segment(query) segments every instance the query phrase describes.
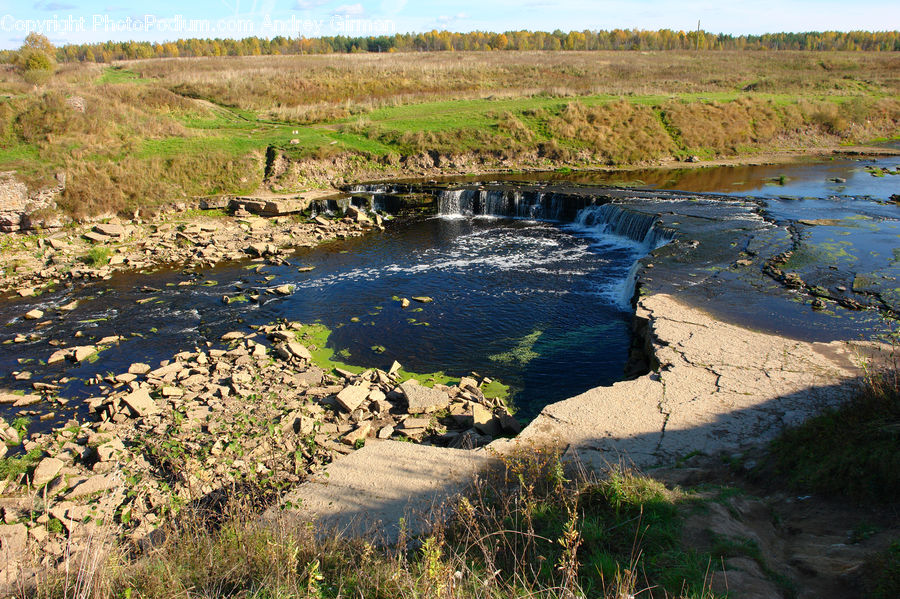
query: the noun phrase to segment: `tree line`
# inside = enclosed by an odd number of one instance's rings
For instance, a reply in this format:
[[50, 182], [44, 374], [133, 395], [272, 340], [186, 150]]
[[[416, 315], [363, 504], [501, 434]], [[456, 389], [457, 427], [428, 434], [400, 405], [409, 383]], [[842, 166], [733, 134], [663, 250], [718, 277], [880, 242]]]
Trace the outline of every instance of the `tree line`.
[[[311, 38], [278, 36], [270, 39], [257, 37], [238, 39], [182, 39], [166, 43], [136, 41], [65, 45], [56, 49], [55, 59], [60, 62], [109, 62], [115, 60], [180, 57], [315, 54], [377, 52], [525, 50], [564, 51], [632, 50], [655, 51], [686, 50], [783, 50], [854, 51], [900, 51], [900, 31], [881, 31], [773, 33], [758, 35], [744, 35], [716, 34], [704, 31], [644, 30], [615, 29], [611, 30], [557, 31], [512, 31], [497, 33], [479, 31], [464, 33], [434, 30], [430, 32], [361, 37], [337, 36]], [[0, 62], [13, 62], [16, 51], [0, 51]]]

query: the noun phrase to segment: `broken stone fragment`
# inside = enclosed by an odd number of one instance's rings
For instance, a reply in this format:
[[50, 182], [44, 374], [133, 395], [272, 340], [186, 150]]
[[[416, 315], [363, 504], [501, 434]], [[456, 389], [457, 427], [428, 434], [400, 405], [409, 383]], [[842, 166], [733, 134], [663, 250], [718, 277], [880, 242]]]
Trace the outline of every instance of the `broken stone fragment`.
[[359, 407], [362, 402], [368, 397], [369, 389], [367, 385], [358, 384], [345, 387], [336, 397], [338, 403], [348, 412], [352, 412]]
[[149, 365], [142, 363], [134, 363], [129, 366], [128, 372], [129, 374], [138, 375], [142, 375], [146, 374], [151, 371], [151, 367]]
[[521, 424], [515, 417], [503, 411], [497, 418], [504, 433], [513, 434], [517, 434], [521, 432], [522, 428]]
[[101, 223], [94, 226], [94, 231], [102, 235], [110, 237], [124, 237], [126, 233], [125, 229], [122, 225], [113, 223]]
[[122, 403], [126, 405], [134, 417], [141, 417], [157, 413], [160, 411], [156, 404], [145, 389], [138, 389], [125, 396], [121, 399]]
[[72, 356], [75, 362], [81, 362], [87, 359], [96, 353], [97, 353], [97, 348], [93, 346], [79, 346], [72, 349]]
[[312, 356], [308, 349], [303, 345], [297, 342], [288, 342], [279, 344], [274, 348], [276, 352], [282, 359], [289, 360], [296, 358], [311, 361]]
[[123, 442], [120, 439], [116, 438], [108, 442], [100, 445], [97, 448], [97, 454], [100, 462], [108, 462], [119, 456], [125, 449]]
[[107, 490], [111, 488], [115, 485], [115, 481], [112, 476], [102, 475], [96, 475], [88, 478], [68, 492], [66, 498], [78, 498], [83, 497]]
[[472, 404], [474, 426], [480, 433], [490, 436], [496, 436], [500, 431], [500, 423], [494, 416], [493, 412], [478, 403]]
[[400, 385], [401, 392], [407, 401], [409, 413], [431, 413], [446, 408], [450, 402], [450, 397], [446, 392], [436, 389], [426, 387], [422, 385], [415, 379], [409, 379]]
[[480, 392], [479, 386], [477, 382], [474, 378], [468, 377], [462, 377], [458, 385], [461, 389], [465, 389], [474, 392]]
[[47, 457], [42, 460], [35, 469], [32, 479], [32, 485], [37, 488], [40, 488], [55, 478], [64, 465], [61, 459], [53, 457]]
[[358, 441], [364, 440], [368, 435], [371, 429], [371, 422], [365, 422], [342, 437], [342, 442], [353, 447]]

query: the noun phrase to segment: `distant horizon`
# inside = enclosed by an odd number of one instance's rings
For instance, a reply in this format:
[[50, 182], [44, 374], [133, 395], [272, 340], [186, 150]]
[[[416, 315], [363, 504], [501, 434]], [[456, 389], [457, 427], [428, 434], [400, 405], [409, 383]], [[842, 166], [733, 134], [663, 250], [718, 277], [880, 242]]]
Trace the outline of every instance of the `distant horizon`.
[[573, 0], [554, 3], [544, 0], [503, 0], [482, 4], [467, 0], [411, 3], [403, 0], [257, 0], [243, 7], [240, 0], [205, 0], [189, 5], [164, 0], [145, 11], [98, 1], [37, 0], [24, 7], [5, 0], [0, 3], [0, 50], [16, 50], [29, 32], [45, 34], [55, 46], [129, 41], [159, 43], [192, 38], [241, 39], [251, 37], [270, 39], [276, 36], [317, 38], [344, 35], [352, 37], [424, 33], [436, 30], [456, 33], [526, 31], [666, 30], [692, 32], [699, 26], [705, 33], [738, 36], [835, 31], [891, 32], [900, 29], [900, 9], [895, 1], [873, 0], [851, 12], [842, 0], [736, 1], [724, 6], [710, 0], [685, 0], [677, 3], [659, 0]]

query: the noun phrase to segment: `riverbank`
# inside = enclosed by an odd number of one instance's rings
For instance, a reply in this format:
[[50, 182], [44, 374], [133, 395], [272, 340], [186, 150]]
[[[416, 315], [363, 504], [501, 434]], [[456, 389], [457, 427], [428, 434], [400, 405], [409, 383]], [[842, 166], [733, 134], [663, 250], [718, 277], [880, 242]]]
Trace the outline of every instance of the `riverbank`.
[[[35, 453], [8, 491], [17, 496], [8, 504], [12, 528], [3, 530], [10, 546], [35, 549], [51, 563], [68, 564], [66, 549], [87, 548], [111, 520], [114, 534], [163, 542], [151, 532], [180, 512], [217, 510], [222, 498], [242, 494], [270, 501], [311, 474], [317, 475], [282, 499], [288, 514], [299, 505], [302, 523], [312, 513], [324, 525], [371, 525], [381, 519], [384, 535], [402, 518], [415, 530], [409, 510], [424, 509], [465, 488], [473, 475], [496, 457], [489, 451], [465, 451], [379, 440], [378, 433], [391, 426], [397, 434], [433, 441], [441, 418], [451, 418], [473, 445], [480, 444], [487, 429], [503, 428], [503, 416], [478, 396], [486, 381], [474, 379], [437, 389], [448, 413], [426, 419], [409, 412], [410, 399], [390, 372], [347, 373], [309, 369], [304, 347], [312, 354], [320, 345], [284, 326], [256, 332], [234, 331], [231, 347], [200, 347], [153, 367], [142, 365], [91, 382], [98, 392], [91, 403], [99, 423], [67, 423], [51, 434], [28, 440]], [[632, 203], [628, 209], [646, 212], [665, 227], [680, 231], [679, 239], [643, 260], [637, 274], [638, 334], [650, 374], [549, 406], [520, 436], [519, 445], [543, 447], [564, 438], [560, 451], [600, 474], [619, 459], [648, 467], [682, 462], [698, 451], [713, 461], [725, 456], [751, 456], [755, 446], [846, 396], [859, 376], [852, 344], [811, 343], [724, 323], [707, 312], [726, 299], [738, 300], [744, 312], [753, 312], [766, 293], [753, 286], [768, 279], [761, 266], [792, 239], [786, 225], [766, 222], [753, 201], [668, 197], [664, 213], [651, 201]], [[65, 360], [89, 359], [89, 348], [67, 348], [57, 358]], [[494, 441], [490, 448], [504, 457], [515, 451], [516, 442]], [[38, 473], [51, 479], [40, 489], [28, 488]], [[308, 227], [276, 219], [271, 226]], [[737, 524], [723, 515], [722, 528]], [[702, 470], [709, 467], [700, 460], [690, 463]], [[329, 458], [347, 453], [325, 469]], [[731, 507], [755, 511], [757, 504]], [[13, 401], [31, 402], [29, 397], [12, 396]], [[476, 424], [476, 411], [489, 416]], [[339, 220], [336, 227], [359, 226]], [[781, 309], [790, 301], [778, 295]], [[729, 562], [731, 573], [742, 564]]]
[[[354, 212], [348, 220], [311, 219], [306, 216], [315, 202], [347, 195], [341, 188], [329, 188], [289, 194], [264, 193], [251, 196], [204, 198], [170, 204], [157, 216], [126, 219], [113, 215], [91, 218], [80, 224], [75, 223], [5, 235], [0, 240], [0, 267], [5, 275], [0, 285], [0, 292], [10, 292], [26, 297], [68, 281], [106, 279], [112, 272], [143, 271], [165, 265], [181, 265], [186, 268], [209, 267], [221, 262], [249, 257], [265, 257], [275, 262], [293, 248], [308, 247], [324, 241], [358, 235], [373, 225], [380, 226], [376, 218], [358, 221]], [[767, 151], [747, 155], [690, 161], [667, 160], [646, 164], [579, 169], [578, 173], [623, 173], [623, 181], [628, 181], [627, 173], [652, 168], [661, 172], [735, 166], [786, 165], [806, 161], [840, 157], [870, 158], [900, 155], [900, 149], [874, 146], [832, 146], [799, 151]], [[418, 181], [424, 178], [453, 181], [475, 177], [537, 175], [551, 171], [535, 169], [533, 165], [513, 165], [501, 169], [470, 164], [449, 166], [445, 163], [420, 170], [359, 172], [355, 181], [362, 182], [367, 174], [379, 181]], [[260, 204], [251, 208], [263, 216], [240, 209], [235, 213], [231, 205]], [[266, 216], [266, 204], [271, 205], [267, 213], [284, 213], [276, 217]]]
[[208, 268], [222, 262], [254, 258], [276, 265], [297, 248], [311, 247], [328, 240], [357, 236], [380, 226], [373, 218], [312, 218], [288, 216], [270, 218], [255, 216], [242, 209], [235, 213], [221, 209], [200, 209], [208, 202], [204, 201], [189, 209], [184, 203], [154, 220], [106, 218], [99, 222], [70, 226], [44, 233], [23, 235], [7, 234], [1, 239], [0, 266], [5, 272], [0, 291], [12, 292], [21, 297], [30, 297], [44, 290], [73, 282], [109, 279], [114, 272], [145, 272], [169, 265], [189, 270]]

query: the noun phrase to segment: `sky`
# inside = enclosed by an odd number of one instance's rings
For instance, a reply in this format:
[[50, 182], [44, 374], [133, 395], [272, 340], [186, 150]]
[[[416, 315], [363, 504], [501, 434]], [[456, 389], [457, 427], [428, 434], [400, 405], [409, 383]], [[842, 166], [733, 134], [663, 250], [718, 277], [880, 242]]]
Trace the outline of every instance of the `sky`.
[[195, 0], [191, 2], [158, 0], [141, 8], [122, 0], [0, 0], [0, 49], [17, 48], [30, 31], [46, 34], [54, 44], [133, 40], [162, 41], [193, 37], [220, 37], [227, 38], [287, 36], [374, 35], [447, 29], [452, 31], [571, 30], [624, 28], [694, 30], [699, 19], [701, 28], [714, 33], [747, 34], [787, 31], [840, 30], [900, 30], [900, 0], [864, 0], [856, 3], [843, 0], [595, 0], [508, 0], [490, 1], [464, 0], [427, 2], [408, 0]]

